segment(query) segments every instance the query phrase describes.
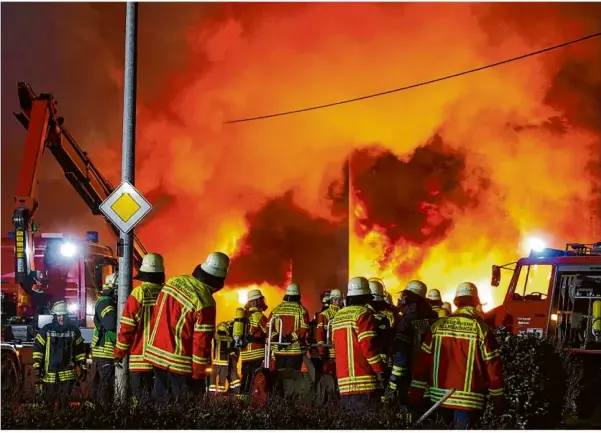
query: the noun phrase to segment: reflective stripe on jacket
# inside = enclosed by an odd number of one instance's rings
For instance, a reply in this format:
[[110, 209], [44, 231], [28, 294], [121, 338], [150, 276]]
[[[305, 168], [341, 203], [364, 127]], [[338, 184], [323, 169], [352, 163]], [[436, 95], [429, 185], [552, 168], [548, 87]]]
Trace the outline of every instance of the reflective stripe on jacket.
[[72, 325], [61, 326], [55, 321], [44, 326], [35, 337], [33, 348], [33, 368], [37, 370], [42, 370], [43, 374], [42, 381], [46, 383], [52, 383], [68, 381], [76, 379], [76, 374], [75, 365], [85, 363], [85, 350], [84, 341], [78, 328]]
[[[331, 320], [340, 309], [340, 307], [336, 305], [330, 305], [326, 310], [320, 313], [317, 320], [316, 339], [318, 345], [322, 345], [327, 344], [327, 329]], [[335, 352], [334, 347], [329, 348], [328, 352], [325, 347], [319, 347], [319, 352], [322, 357], [328, 354], [328, 359], [335, 360]], [[333, 334], [331, 329], [330, 332], [330, 343], [334, 342], [333, 341]]]
[[178, 374], [191, 374], [195, 379], [203, 376], [211, 362], [211, 354], [212, 342], [215, 330], [216, 312], [216, 306], [210, 287], [191, 276], [186, 275], [172, 278], [165, 284], [158, 297], [151, 320], [149, 341], [144, 354], [144, 359], [154, 366]]
[[[292, 344], [284, 346], [280, 349], [275, 344], [273, 351], [274, 355], [302, 355], [301, 344], [305, 345], [305, 340], [309, 327], [309, 315], [307, 310], [298, 302], [287, 302], [285, 301], [276, 307], [271, 313], [269, 320], [276, 316], [282, 320], [282, 337], [290, 337]], [[277, 341], [280, 327], [279, 321], [275, 320], [272, 333], [272, 341]]]
[[466, 410], [482, 410], [485, 406], [487, 393], [494, 397], [503, 395], [503, 383], [501, 357], [497, 343], [490, 329], [480, 318], [475, 308], [464, 306], [451, 315], [438, 320], [433, 324], [422, 345], [419, 360], [415, 365], [411, 391], [414, 398], [418, 399], [428, 385], [431, 402], [438, 402], [449, 389], [455, 388], [456, 392], [441, 406], [448, 408]]
[[116, 317], [115, 303], [113, 299], [107, 296], [101, 296], [98, 300], [95, 306], [94, 325], [95, 323], [92, 340], [92, 359], [114, 359], [114, 352], [116, 340]]
[[362, 394], [376, 391], [376, 374], [384, 372], [384, 365], [374, 343], [374, 339], [377, 335], [375, 319], [371, 311], [364, 306], [349, 306], [338, 311], [332, 321], [333, 339], [336, 349], [336, 371], [340, 395]]
[[146, 282], [134, 288], [127, 300], [120, 321], [120, 328], [114, 353], [117, 358], [122, 359], [129, 353], [129, 370], [141, 372], [148, 371], [152, 371], [152, 365], [148, 362], [144, 360], [144, 354], [148, 343], [150, 332], [150, 323], [153, 311], [157, 301], [158, 296], [163, 286], [159, 284]]
[[250, 341], [241, 351], [240, 355], [242, 362], [248, 361], [261, 360], [265, 359], [265, 343], [268, 332], [268, 319], [257, 307], [251, 307], [248, 312], [248, 329], [247, 334]]

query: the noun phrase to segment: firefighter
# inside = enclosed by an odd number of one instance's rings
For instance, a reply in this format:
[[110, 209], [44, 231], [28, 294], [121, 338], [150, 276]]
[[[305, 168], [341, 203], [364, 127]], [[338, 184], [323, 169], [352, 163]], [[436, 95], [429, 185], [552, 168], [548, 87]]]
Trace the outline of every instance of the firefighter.
[[37, 380], [43, 383], [43, 395], [51, 402], [58, 401], [62, 404], [70, 396], [79, 373], [79, 378], [85, 381], [86, 370], [84, 341], [78, 327], [68, 323], [68, 312], [67, 305], [63, 300], [54, 304], [51, 311], [54, 316], [53, 321], [42, 328], [36, 336], [33, 347], [33, 368]]
[[129, 380], [131, 392], [135, 402], [149, 398], [151, 394], [153, 385], [153, 366], [143, 358], [148, 341], [150, 332], [149, 323], [159, 294], [165, 282], [164, 258], [158, 253], [148, 253], [143, 258], [139, 271], [134, 279], [142, 283], [133, 289], [126, 302], [120, 321], [120, 328], [115, 350], [115, 356], [118, 367], [123, 359], [129, 354], [128, 364], [129, 368]]
[[346, 302], [347, 306], [339, 310], [332, 320], [333, 341], [336, 348], [336, 370], [341, 406], [350, 409], [362, 409], [373, 400], [374, 394], [384, 381], [384, 365], [374, 341], [377, 335], [376, 328], [376, 320], [372, 312], [366, 305], [370, 302], [372, 297], [367, 279], [360, 277], [356, 277], [349, 280]]
[[115, 372], [115, 358], [114, 353], [117, 336], [116, 333], [116, 301], [117, 273], [107, 275], [101, 296], [96, 303], [95, 307], [94, 322], [94, 328], [92, 340], [92, 356], [95, 366], [96, 371], [94, 377], [92, 386], [93, 394], [93, 399], [97, 401], [112, 401], [114, 394]]
[[227, 322], [223, 322], [217, 325], [216, 332], [214, 337], [212, 370], [210, 380], [209, 392], [216, 395], [226, 392], [226, 380], [228, 384], [227, 392], [231, 394], [238, 394], [240, 387], [240, 380], [237, 370], [237, 365], [239, 354], [233, 343], [233, 328], [234, 320]]
[[458, 308], [454, 313], [435, 322], [425, 337], [421, 349], [419, 361], [416, 365], [411, 386], [411, 401], [414, 405], [421, 400], [425, 388], [429, 387], [430, 400], [437, 403], [449, 389], [456, 388], [454, 394], [443, 404], [441, 413], [449, 421], [454, 423], [456, 429], [467, 428], [477, 422], [485, 407], [488, 393], [492, 398], [495, 411], [499, 416], [503, 411], [504, 405], [503, 380], [501, 358], [499, 348], [490, 329], [480, 318], [476, 309], [479, 302], [477, 287], [469, 282], [464, 282], [457, 287], [454, 303]]
[[398, 398], [402, 404], [406, 404], [411, 378], [411, 369], [420, 349], [422, 338], [429, 329], [431, 324], [438, 316], [434, 312], [426, 299], [427, 287], [421, 280], [411, 280], [402, 292], [399, 301], [401, 308], [401, 315], [396, 326], [393, 345], [395, 355], [392, 369], [385, 395], [384, 401], [390, 401]]
[[[302, 346], [305, 346], [307, 334], [309, 329], [309, 314], [305, 308], [301, 303], [301, 294], [299, 285], [295, 283], [291, 283], [287, 288], [284, 301], [272, 310], [269, 320], [275, 317], [279, 317], [282, 322], [282, 342], [289, 344], [285, 345], [276, 346], [273, 352], [275, 356], [275, 369], [291, 369], [300, 371], [303, 364], [303, 351]], [[275, 331], [272, 330], [271, 341], [278, 341], [278, 335], [280, 332], [280, 324], [278, 320], [275, 320], [274, 327]]]
[[241, 393], [247, 396], [250, 392], [254, 373], [261, 367], [265, 357], [265, 344], [268, 332], [268, 319], [263, 313], [268, 307], [260, 290], [254, 289], [249, 291], [247, 304], [245, 305], [246, 315], [248, 319], [248, 328], [245, 338], [246, 346], [242, 348], [240, 354], [242, 365], [242, 384]]
[[332, 342], [332, 334], [330, 329], [329, 341], [327, 341], [328, 335], [328, 328], [332, 319], [340, 309], [343, 303], [341, 290], [335, 289], [330, 292], [328, 308], [320, 313], [317, 319], [316, 338], [318, 346], [318, 351], [322, 361], [322, 371], [327, 374], [331, 374], [335, 375], [335, 351], [333, 347], [327, 348], [324, 345]]
[[440, 316], [440, 312], [442, 309], [442, 304], [443, 304], [440, 292], [438, 289], [432, 289], [428, 292], [427, 296], [428, 302], [429, 302], [431, 306], [433, 311], [439, 316]]
[[[374, 343], [378, 348], [378, 352], [381, 354], [382, 360], [386, 368], [385, 377], [387, 377], [392, 366], [392, 362], [388, 362], [392, 360], [393, 355], [392, 346], [393, 346], [394, 328], [395, 319], [394, 314], [386, 302], [384, 284], [378, 279], [369, 279], [369, 285], [372, 298], [368, 306], [373, 312], [376, 322], [377, 331], [378, 335]], [[378, 392], [384, 393], [384, 387]]]
[[204, 262], [196, 267], [191, 275], [185, 275], [174, 277], [168, 280], [159, 294], [150, 323], [150, 335], [143, 359], [153, 365], [155, 398], [162, 400], [169, 397], [176, 399], [189, 397], [197, 391], [206, 391], [206, 371], [211, 362], [212, 341], [215, 334], [216, 304], [212, 294], [223, 288], [230, 262], [229, 256], [221, 252], [212, 252]]
[[440, 318], [441, 317], [445, 317], [448, 316], [452, 314], [452, 308], [450, 303], [448, 302], [443, 302], [441, 309], [438, 314]]

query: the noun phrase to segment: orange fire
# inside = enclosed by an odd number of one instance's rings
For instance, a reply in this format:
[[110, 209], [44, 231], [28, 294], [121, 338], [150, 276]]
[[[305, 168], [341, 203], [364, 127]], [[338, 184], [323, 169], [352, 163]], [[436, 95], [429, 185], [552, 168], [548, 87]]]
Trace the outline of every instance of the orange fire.
[[[403, 86], [499, 61], [598, 31], [601, 26], [599, 6], [563, 4], [312, 3], [308, 4], [230, 4], [190, 25], [180, 45], [183, 60], [159, 83], [171, 92], [141, 91], [138, 120], [138, 188], [158, 204], [138, 232], [150, 250], [164, 253], [169, 274], [188, 273], [212, 250], [223, 250], [232, 256], [232, 280], [217, 296], [219, 320], [230, 319], [250, 288], [261, 288], [271, 308], [281, 302], [290, 260], [294, 279], [320, 275], [305, 286], [304, 298], [314, 312], [319, 305], [318, 293], [334, 284], [343, 287], [349, 276], [381, 277], [391, 293], [397, 293], [409, 279], [422, 279], [431, 288], [439, 288], [447, 302], [461, 281], [475, 281], [487, 310], [502, 301], [504, 292], [489, 286], [491, 266], [518, 258], [522, 239], [542, 233], [549, 244], [560, 248], [565, 241], [600, 241], [599, 206], [600, 155], [599, 106], [594, 106], [601, 79], [599, 39], [459, 78], [369, 100], [294, 115], [231, 125], [223, 121], [316, 105]], [[336, 254], [323, 252], [333, 244], [331, 231], [347, 224], [347, 237]], [[118, 173], [112, 162], [119, 152], [109, 150], [96, 158], [104, 169]], [[326, 282], [325, 277], [340, 269], [334, 255], [348, 263], [348, 270]], [[332, 184], [340, 186], [340, 212], [329, 193]], [[288, 193], [290, 199], [270, 208], [272, 201]], [[342, 173], [350, 156], [350, 181]], [[154, 67], [140, 63], [140, 76]], [[317, 231], [325, 237], [311, 238]]]

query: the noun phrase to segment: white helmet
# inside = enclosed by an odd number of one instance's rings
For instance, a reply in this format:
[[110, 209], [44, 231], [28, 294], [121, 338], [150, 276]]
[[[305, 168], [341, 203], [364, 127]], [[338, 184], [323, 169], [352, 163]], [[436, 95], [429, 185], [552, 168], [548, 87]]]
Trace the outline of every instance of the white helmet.
[[443, 302], [442, 307], [444, 309], [450, 314], [452, 313], [452, 307], [450, 303], [448, 302]]
[[441, 294], [439, 290], [437, 289], [432, 289], [428, 292], [427, 297], [428, 299], [432, 301], [442, 301]]
[[292, 283], [288, 285], [288, 286], [285, 294], [288, 296], [301, 296], [300, 287], [297, 283]]
[[478, 298], [478, 292], [477, 288], [474, 283], [468, 282], [463, 282], [458, 285], [456, 290], [455, 297], [462, 297], [467, 296], [474, 297]]
[[372, 295], [374, 299], [374, 301], [385, 301], [384, 290], [384, 286], [382, 282], [378, 279], [370, 279], [369, 282], [369, 287]]
[[335, 298], [342, 298], [342, 294], [340, 290], [338, 289], [333, 289], [330, 293], [330, 299]]
[[52, 310], [52, 314], [57, 315], [67, 315], [68, 313], [67, 303], [63, 301], [58, 301], [53, 305]]
[[348, 289], [347, 296], [351, 297], [354, 296], [368, 295], [371, 293], [368, 280], [363, 277], [354, 277], [349, 281], [348, 285]]
[[201, 264], [201, 269], [205, 272], [210, 275], [224, 280], [227, 274], [230, 262], [229, 257], [225, 254], [221, 252], [214, 252], [209, 254], [205, 262]]
[[117, 283], [118, 274], [116, 273], [111, 273], [113, 274], [109, 274], [105, 279], [105, 282], [104, 287], [106, 288], [110, 288], [116, 285]]
[[421, 281], [417, 280], [411, 280], [407, 285], [405, 289], [406, 290], [414, 293], [419, 296], [424, 297], [425, 297], [427, 292], [427, 288], [426, 284]]
[[155, 253], [148, 253], [143, 257], [141, 265], [139, 271], [147, 273], [165, 273], [164, 266], [163, 257], [159, 254]]
[[248, 301], [252, 301], [257, 300], [263, 298], [263, 296], [260, 290], [256, 289], [255, 289], [248, 291], [248, 298], [247, 296]]

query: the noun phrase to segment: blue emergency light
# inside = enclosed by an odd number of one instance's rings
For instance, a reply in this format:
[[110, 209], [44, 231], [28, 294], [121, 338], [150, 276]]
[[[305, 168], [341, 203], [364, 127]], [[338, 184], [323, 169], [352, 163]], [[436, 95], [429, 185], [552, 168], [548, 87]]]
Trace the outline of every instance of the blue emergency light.
[[14, 239], [15, 237], [15, 232], [8, 232], [8, 238], [10, 239]]
[[550, 248], [545, 248], [540, 251], [531, 250], [529, 257], [533, 259], [539, 259], [548, 258], [561, 257], [566, 256], [566, 252], [563, 250], [556, 249]]
[[86, 234], [86, 239], [88, 242], [97, 243], [99, 242], [99, 235], [97, 231], [87, 231]]

